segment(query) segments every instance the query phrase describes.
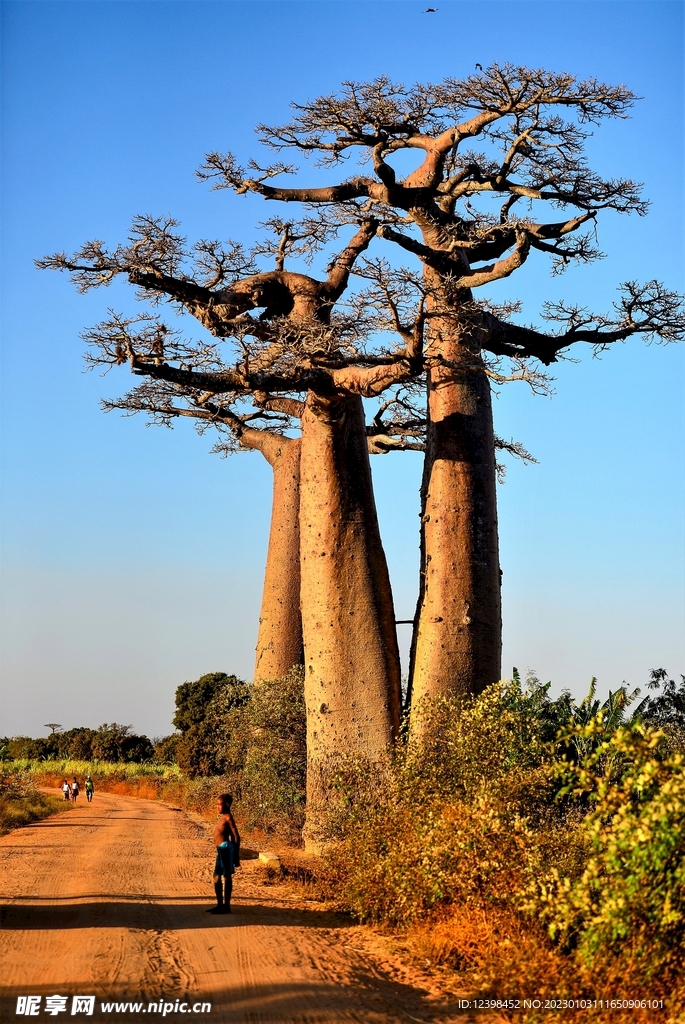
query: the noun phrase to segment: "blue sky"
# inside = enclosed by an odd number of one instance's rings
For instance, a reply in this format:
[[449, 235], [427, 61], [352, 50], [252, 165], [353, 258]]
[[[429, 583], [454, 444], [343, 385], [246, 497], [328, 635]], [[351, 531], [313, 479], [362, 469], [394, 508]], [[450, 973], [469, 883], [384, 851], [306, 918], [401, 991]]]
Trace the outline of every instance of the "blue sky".
[[[631, 119], [603, 125], [589, 145], [593, 165], [603, 174], [641, 179], [652, 205], [649, 217], [601, 217], [598, 235], [607, 260], [552, 280], [542, 255], [491, 293], [524, 300], [524, 319], [534, 321], [544, 299], [564, 295], [607, 310], [620, 280], [659, 278], [674, 289], [683, 287], [683, 8], [679, 2], [439, 2], [435, 16], [414, 2], [2, 2], [2, 618], [3, 694], [0, 734], [43, 734], [43, 721], [92, 725], [117, 719], [154, 735], [169, 732], [175, 686], [206, 671], [225, 670], [250, 678], [268, 526], [270, 485], [268, 469], [254, 453], [220, 460], [186, 423], [171, 431], [99, 411], [98, 399], [127, 389], [128, 373], [83, 374], [80, 331], [102, 319], [108, 306], [127, 312], [136, 306], [124, 282], [80, 298], [63, 275], [35, 271], [33, 258], [99, 237], [111, 244], [124, 237], [134, 213], [174, 214], [190, 237], [235, 237], [250, 242], [256, 222], [267, 216], [258, 198], [212, 193], [193, 176], [206, 151], [233, 149], [242, 159], [258, 152], [252, 126], [286, 119], [289, 103], [334, 90], [342, 80], [387, 74], [406, 83], [469, 74], [476, 62], [511, 61], [624, 83], [641, 96]], [[603, 689], [642, 684], [652, 666], [685, 672], [683, 493], [683, 350], [634, 341], [593, 360], [588, 352], [558, 368], [555, 398], [535, 398], [515, 384], [502, 388], [495, 403], [496, 430], [521, 441], [540, 461], [535, 467], [511, 463], [499, 496], [505, 632], [504, 671], [531, 669], [580, 695], [594, 673]], [[416, 593], [419, 457], [392, 455], [373, 459], [380, 518], [392, 573], [398, 619], [412, 616]]]

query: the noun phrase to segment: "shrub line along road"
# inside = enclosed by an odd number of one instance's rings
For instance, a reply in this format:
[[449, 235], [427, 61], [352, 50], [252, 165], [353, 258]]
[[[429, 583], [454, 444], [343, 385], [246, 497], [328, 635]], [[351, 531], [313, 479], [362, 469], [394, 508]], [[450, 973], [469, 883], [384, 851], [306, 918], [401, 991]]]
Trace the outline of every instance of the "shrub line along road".
[[[16, 1015], [17, 995], [69, 995], [65, 1015], [47, 1016], [42, 999], [39, 1020], [86, 1020], [85, 1016], [71, 1017], [72, 995], [96, 995], [94, 1018], [128, 1021], [150, 1019], [135, 1011], [102, 1014], [102, 1001], [167, 1001], [212, 1002], [212, 1014], [191, 1019], [248, 1024], [337, 1024], [348, 1021], [369, 1024], [405, 1024], [412, 1019], [441, 1022], [466, 1019], [419, 985], [419, 975], [389, 957], [363, 951], [363, 931], [319, 904], [305, 901], [292, 886], [266, 885], [255, 860], [247, 860], [235, 878], [234, 914], [218, 917], [204, 913], [212, 901], [213, 850], [210, 832], [178, 810], [157, 802], [97, 793], [93, 804], [81, 803], [74, 808], [0, 838], [2, 889], [0, 971], [3, 1021], [27, 1019]], [[172, 1011], [169, 1016], [176, 1021], [189, 1018]]]

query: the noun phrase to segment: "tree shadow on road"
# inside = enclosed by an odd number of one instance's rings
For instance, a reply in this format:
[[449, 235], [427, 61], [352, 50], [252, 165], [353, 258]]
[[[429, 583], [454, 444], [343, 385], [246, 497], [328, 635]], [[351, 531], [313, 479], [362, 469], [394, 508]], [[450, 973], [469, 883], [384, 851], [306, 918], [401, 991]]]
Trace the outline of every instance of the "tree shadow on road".
[[46, 896], [44, 905], [32, 896], [29, 902], [17, 902], [0, 907], [0, 926], [4, 930], [58, 930], [74, 928], [118, 928], [148, 930], [177, 930], [239, 926], [265, 926], [327, 928], [349, 927], [349, 921], [344, 916], [324, 910], [267, 905], [254, 898], [237, 896], [231, 915], [210, 915], [204, 911], [212, 905], [211, 895], [187, 898], [126, 896], [95, 898], [86, 897], [58, 899]]
[[[461, 1008], [454, 997], [442, 1002], [432, 999], [425, 990], [380, 974], [369, 966], [356, 964], [342, 974], [333, 973], [318, 980], [298, 980], [219, 987], [209, 984], [203, 992], [202, 976], [198, 977], [199, 986], [192, 992], [167, 986], [162, 997], [150, 991], [138, 992], [105, 983], [91, 984], [89, 992], [98, 991], [92, 1019], [111, 1019], [111, 1010], [103, 1015], [102, 1002], [140, 1002], [140, 1012], [162, 1017], [165, 1002], [171, 1014], [175, 1000], [184, 1001], [194, 1020], [214, 1019], [226, 1024], [338, 1024], [343, 1021], [353, 1024], [445, 1024], [465, 1019], [476, 1019], [466, 1007]], [[9, 987], [3, 993], [2, 1003], [7, 1010], [7, 1021], [15, 1015], [16, 996], [25, 991]], [[56, 988], [37, 985], [30, 991], [43, 995], [53, 994]], [[210, 1015], [198, 1011], [202, 1002], [211, 1005]], [[496, 1014], [487, 1018], [493, 1024], [504, 1019]], [[70, 986], [62, 986], [65, 995]]]

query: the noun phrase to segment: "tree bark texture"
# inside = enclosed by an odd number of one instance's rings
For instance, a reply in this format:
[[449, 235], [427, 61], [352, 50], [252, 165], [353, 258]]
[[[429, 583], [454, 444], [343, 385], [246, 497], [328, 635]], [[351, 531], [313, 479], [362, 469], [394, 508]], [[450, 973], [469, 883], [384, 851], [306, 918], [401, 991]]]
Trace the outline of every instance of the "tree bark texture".
[[254, 682], [282, 678], [292, 667], [303, 663], [302, 622], [300, 608], [300, 556], [299, 533], [300, 467], [300, 439], [281, 438], [271, 451], [264, 453], [273, 468], [273, 499], [270, 532], [256, 652]]
[[420, 589], [411, 666], [412, 733], [421, 733], [421, 700], [435, 695], [477, 693], [501, 677], [501, 595], [496, 502], [496, 474], [490, 385], [479, 354], [448, 328], [440, 332], [438, 324], [437, 337], [430, 345], [442, 358], [430, 366], [428, 377], [428, 431], [422, 490], [422, 557]]
[[322, 397], [310, 392], [302, 419], [300, 523], [302, 607], [305, 662], [308, 761], [306, 841], [309, 849], [316, 848], [316, 816], [326, 796], [324, 773], [330, 756], [356, 753], [375, 759], [398, 737], [401, 708], [400, 665], [390, 581], [379, 529], [373, 493], [362, 402], [359, 396]]

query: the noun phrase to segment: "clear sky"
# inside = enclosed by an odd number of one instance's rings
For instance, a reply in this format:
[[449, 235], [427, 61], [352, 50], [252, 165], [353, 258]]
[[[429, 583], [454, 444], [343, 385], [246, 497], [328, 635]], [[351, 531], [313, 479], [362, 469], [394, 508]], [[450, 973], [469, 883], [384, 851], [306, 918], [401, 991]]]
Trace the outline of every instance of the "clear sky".
[[[510, 61], [624, 83], [642, 97], [629, 120], [605, 124], [590, 143], [592, 163], [602, 174], [640, 179], [653, 206], [648, 217], [600, 217], [599, 239], [607, 260], [552, 280], [542, 254], [492, 293], [524, 300], [524, 320], [534, 322], [544, 298], [573, 297], [596, 309], [608, 309], [619, 281], [659, 277], [671, 288], [683, 288], [683, 6], [672, 2], [552, 2], [436, 0], [436, 15], [415, 2], [2, 2], [2, 710], [0, 734], [45, 734], [43, 722], [95, 726], [115, 719], [154, 736], [169, 732], [175, 686], [206, 671], [226, 670], [250, 679], [268, 527], [270, 488], [269, 469], [255, 453], [220, 460], [186, 423], [171, 431], [99, 411], [98, 400], [131, 386], [126, 368], [104, 378], [83, 373], [80, 331], [105, 317], [108, 306], [126, 312], [136, 307], [125, 282], [80, 298], [65, 276], [33, 269], [33, 258], [98, 237], [112, 244], [124, 237], [134, 213], [173, 214], [190, 237], [235, 237], [249, 242], [254, 225], [267, 215], [257, 198], [212, 193], [193, 176], [206, 151], [231, 149], [244, 159], [258, 152], [252, 126], [287, 119], [289, 103], [334, 90], [342, 80], [388, 75], [406, 83], [469, 74], [477, 63]], [[652, 666], [685, 673], [683, 491], [683, 346], [659, 347], [634, 340], [595, 360], [586, 352], [558, 369], [555, 398], [534, 398], [519, 384], [504, 387], [495, 403], [496, 431], [521, 441], [540, 461], [535, 467], [511, 463], [499, 499], [504, 597], [505, 675], [515, 664], [582, 695], [594, 673], [602, 689], [644, 682]], [[409, 454], [373, 458], [378, 504], [400, 619], [412, 616], [416, 597], [419, 457]]]

